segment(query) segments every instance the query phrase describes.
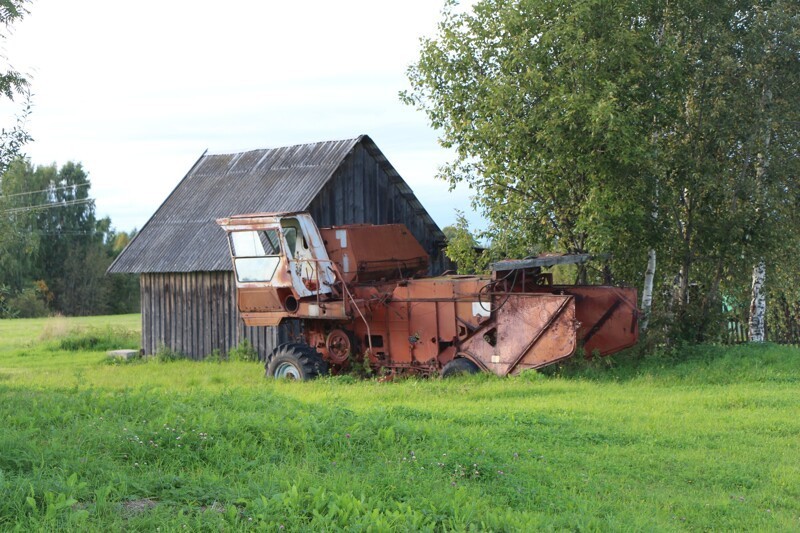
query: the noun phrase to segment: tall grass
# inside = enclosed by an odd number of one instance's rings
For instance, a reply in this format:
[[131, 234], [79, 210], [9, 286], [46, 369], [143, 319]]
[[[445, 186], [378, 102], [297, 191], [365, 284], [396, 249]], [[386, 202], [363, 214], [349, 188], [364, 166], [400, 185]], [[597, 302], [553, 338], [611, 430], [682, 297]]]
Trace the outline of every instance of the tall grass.
[[[613, 365], [555, 369], [551, 375], [531, 373], [505, 380], [483, 375], [445, 381], [408, 379], [391, 383], [336, 377], [309, 383], [267, 381], [258, 363], [145, 362], [119, 366], [104, 365], [102, 352], [53, 350], [54, 337], [40, 338], [44, 323], [0, 320], [0, 530], [156, 530], [364, 530], [460, 530], [525, 531], [545, 529], [592, 530], [791, 530], [800, 528], [800, 399], [796, 393], [800, 370], [800, 350], [775, 346], [724, 348], [709, 347], [635, 361], [618, 359]], [[11, 341], [4, 334], [14, 330], [28, 336]], [[104, 319], [97, 319], [88, 326], [104, 329]]]
[[140, 335], [138, 331], [118, 326], [107, 325], [102, 327], [78, 327], [71, 330], [66, 334], [58, 338], [57, 344], [52, 345], [52, 349], [56, 349], [68, 351], [104, 351], [122, 349], [138, 348], [140, 343]]

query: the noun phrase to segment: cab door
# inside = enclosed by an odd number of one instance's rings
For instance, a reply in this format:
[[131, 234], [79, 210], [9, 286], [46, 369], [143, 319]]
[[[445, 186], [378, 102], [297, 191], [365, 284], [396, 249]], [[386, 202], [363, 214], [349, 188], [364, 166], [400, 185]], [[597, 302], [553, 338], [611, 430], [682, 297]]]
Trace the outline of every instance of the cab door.
[[282, 260], [278, 228], [269, 229], [235, 231], [229, 232], [229, 241], [237, 284], [239, 311], [247, 312], [281, 311], [283, 307], [277, 293], [276, 288], [282, 285], [279, 267], [281, 267]]
[[282, 218], [280, 221], [293, 289], [300, 298], [304, 297], [330, 293], [335, 277], [332, 266], [317, 227], [309, 217], [301, 216]]

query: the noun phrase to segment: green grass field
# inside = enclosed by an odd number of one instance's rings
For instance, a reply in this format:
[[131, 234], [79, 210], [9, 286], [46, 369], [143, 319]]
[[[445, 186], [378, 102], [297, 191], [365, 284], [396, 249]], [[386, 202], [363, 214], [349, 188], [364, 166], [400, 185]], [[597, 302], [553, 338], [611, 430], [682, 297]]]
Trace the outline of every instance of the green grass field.
[[107, 364], [100, 339], [95, 352], [80, 347], [80, 339], [110, 337], [135, 346], [140, 317], [134, 316], [0, 321], [0, 530], [312, 530], [489, 530], [493, 531], [594, 530], [800, 530], [800, 349], [779, 346], [703, 347], [634, 362], [618, 358], [616, 364], [500, 379], [485, 375], [448, 380], [406, 380], [389, 383], [340, 377], [306, 383], [265, 381], [260, 364], [229, 362], [146, 362]]

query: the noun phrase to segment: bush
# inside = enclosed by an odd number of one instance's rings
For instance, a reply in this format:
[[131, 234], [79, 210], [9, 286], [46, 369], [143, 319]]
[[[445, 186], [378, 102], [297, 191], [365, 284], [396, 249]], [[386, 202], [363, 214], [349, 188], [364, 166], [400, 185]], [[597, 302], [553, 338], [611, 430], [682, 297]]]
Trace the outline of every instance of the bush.
[[0, 318], [35, 318], [48, 316], [50, 311], [48, 305], [52, 298], [52, 294], [44, 281], [39, 280], [15, 294], [7, 285], [0, 286]]
[[11, 288], [6, 285], [0, 285], [0, 318], [14, 318], [18, 315], [16, 309], [12, 308], [10, 304], [10, 300], [12, 295]]

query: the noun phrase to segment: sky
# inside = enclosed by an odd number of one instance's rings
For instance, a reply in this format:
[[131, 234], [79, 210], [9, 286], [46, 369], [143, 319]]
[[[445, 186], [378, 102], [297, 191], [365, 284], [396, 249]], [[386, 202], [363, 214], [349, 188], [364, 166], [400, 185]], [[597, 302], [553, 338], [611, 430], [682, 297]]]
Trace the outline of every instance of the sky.
[[89, 174], [98, 216], [109, 216], [115, 229], [127, 231], [142, 227], [203, 152], [224, 153], [370, 135], [441, 228], [454, 222], [456, 209], [463, 211], [474, 226], [486, 225], [472, 210], [467, 186], [450, 193], [448, 183], [434, 178], [439, 167], [454, 156], [437, 144], [437, 133], [429, 126], [424, 113], [400, 102], [398, 92], [409, 88], [405, 70], [418, 58], [420, 37], [434, 35], [444, 0], [345, 0], [267, 1], [145, 0], [124, 3], [95, 0], [34, 0], [26, 17], [15, 26], [2, 45], [7, 62], [30, 78], [34, 105], [26, 127], [34, 140], [24, 151], [35, 165], [80, 161]]

